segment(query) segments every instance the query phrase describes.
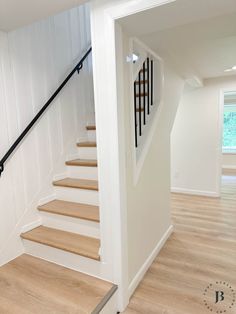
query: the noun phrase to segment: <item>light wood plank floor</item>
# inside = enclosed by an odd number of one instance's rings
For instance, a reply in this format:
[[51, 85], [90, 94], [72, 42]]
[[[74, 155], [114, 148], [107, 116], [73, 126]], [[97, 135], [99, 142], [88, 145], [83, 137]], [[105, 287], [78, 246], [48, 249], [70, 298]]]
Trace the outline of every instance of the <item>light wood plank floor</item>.
[[[139, 286], [131, 300], [129, 307], [125, 312], [127, 314], [197, 314], [218, 313], [224, 313], [224, 311], [220, 312], [222, 305], [214, 305], [211, 312], [204, 304], [204, 291], [211, 283], [215, 284], [220, 281], [229, 283], [236, 292], [236, 176], [222, 176], [222, 199], [217, 199], [205, 197], [174, 194], [172, 196], [172, 217], [174, 225], [174, 232], [155, 261]], [[236, 314], [236, 304], [230, 308], [227, 309], [226, 314]], [[212, 294], [207, 301], [211, 306], [212, 298]]]
[[42, 260], [25, 254], [8, 263], [0, 268], [0, 314], [90, 314], [94, 311], [96, 307], [113, 288], [112, 284], [95, 278]]

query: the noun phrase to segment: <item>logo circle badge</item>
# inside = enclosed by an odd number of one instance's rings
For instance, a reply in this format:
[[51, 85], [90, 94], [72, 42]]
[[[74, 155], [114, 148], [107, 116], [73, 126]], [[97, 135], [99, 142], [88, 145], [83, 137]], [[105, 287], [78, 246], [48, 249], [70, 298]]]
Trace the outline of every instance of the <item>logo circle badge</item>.
[[203, 295], [204, 306], [210, 311], [210, 312], [218, 314], [226, 313], [232, 309], [235, 304], [236, 298], [236, 293], [232, 286], [227, 282], [223, 281], [217, 281], [214, 283], [209, 284], [204, 290]]

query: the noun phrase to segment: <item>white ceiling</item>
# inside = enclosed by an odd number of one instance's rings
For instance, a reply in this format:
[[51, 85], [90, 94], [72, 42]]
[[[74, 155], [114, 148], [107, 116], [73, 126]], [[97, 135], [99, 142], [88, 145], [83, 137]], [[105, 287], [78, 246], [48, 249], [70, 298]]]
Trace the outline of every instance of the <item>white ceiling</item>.
[[0, 0], [0, 30], [8, 31], [47, 17], [79, 5], [80, 4], [85, 2], [85, 0]]
[[181, 75], [186, 78], [197, 76], [202, 79], [227, 75], [231, 75], [236, 72], [225, 73], [224, 70], [231, 67], [236, 64], [236, 0], [177, 0], [177, 1], [166, 5], [142, 12], [133, 15], [122, 19], [120, 21], [124, 28], [133, 36], [137, 36], [156, 52], [170, 62]]
[[[177, 0], [171, 3], [129, 16], [120, 20], [121, 23], [130, 34], [138, 37], [173, 65], [178, 72], [185, 78], [190, 78], [194, 76], [201, 78], [217, 77], [224, 75], [232, 75], [232, 72], [224, 73], [224, 69], [229, 68], [236, 64], [236, 0]], [[0, 30], [8, 31], [41, 19], [79, 5], [87, 0], [0, 0]]]

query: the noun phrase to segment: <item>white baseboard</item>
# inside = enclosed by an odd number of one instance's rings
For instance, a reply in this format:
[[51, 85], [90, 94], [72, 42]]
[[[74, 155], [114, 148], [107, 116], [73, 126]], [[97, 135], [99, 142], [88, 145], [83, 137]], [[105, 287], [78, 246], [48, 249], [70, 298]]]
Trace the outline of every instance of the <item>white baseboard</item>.
[[42, 225], [42, 220], [40, 217], [39, 219], [28, 224], [22, 227], [21, 232], [21, 233], [25, 233]]
[[66, 157], [66, 161], [74, 160], [79, 158], [78, 155], [78, 153], [73, 153], [75, 154], [68, 154]]
[[169, 237], [172, 234], [173, 230], [173, 225], [170, 225], [166, 232], [164, 234], [161, 239], [156, 246], [145, 262], [137, 273], [133, 280], [132, 281], [129, 286], [128, 291], [129, 298], [131, 297], [138, 285], [143, 278], [145, 274], [162, 248]]
[[173, 187], [172, 189], [171, 187], [171, 192], [174, 193], [187, 194], [191, 195], [204, 196], [216, 198], [220, 197], [219, 193], [210, 191], [193, 190], [189, 189], [179, 188]]
[[53, 180], [54, 181], [62, 180], [63, 179], [67, 177], [67, 173], [65, 172], [60, 174], [54, 175]]
[[77, 141], [76, 142], [78, 143], [88, 141], [88, 137], [86, 136], [87, 137], [84, 136], [80, 137], [82, 136], [78, 137], [77, 136]]
[[39, 200], [38, 206], [40, 206], [52, 201], [56, 199], [56, 195], [54, 194], [51, 195], [46, 197]]

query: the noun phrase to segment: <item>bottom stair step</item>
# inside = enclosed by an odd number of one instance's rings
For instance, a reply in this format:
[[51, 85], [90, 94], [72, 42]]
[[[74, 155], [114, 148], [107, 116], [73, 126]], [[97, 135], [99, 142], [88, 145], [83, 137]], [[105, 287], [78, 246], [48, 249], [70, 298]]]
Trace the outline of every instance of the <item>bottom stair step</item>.
[[69, 232], [63, 231], [57, 229], [49, 228], [44, 226], [40, 226], [28, 232], [21, 234], [21, 236], [23, 239], [35, 242], [49, 246], [82, 256], [96, 260], [100, 260], [99, 252], [100, 244], [100, 240], [90, 237], [84, 236]]
[[13, 314], [26, 313], [42, 314], [51, 313], [66, 314], [70, 313], [93, 314], [99, 313], [106, 302], [115, 292], [117, 287], [113, 284], [79, 272], [71, 270], [61, 266], [25, 254], [0, 267], [0, 280], [1, 284], [0, 289], [1, 300], [0, 305], [0, 313], [9, 313]]

